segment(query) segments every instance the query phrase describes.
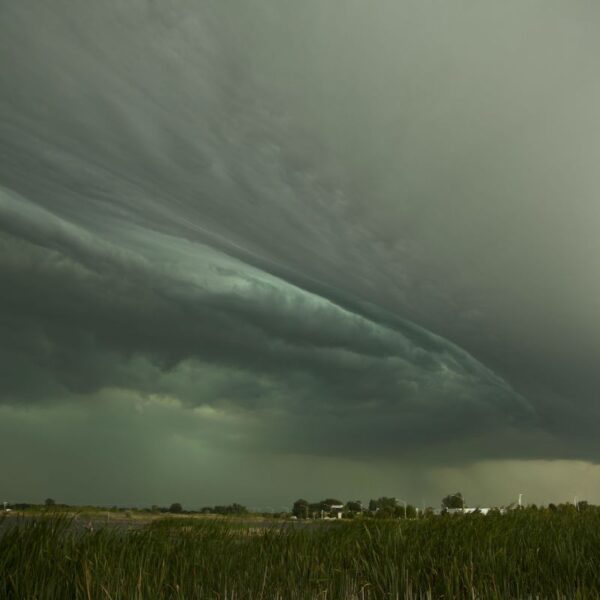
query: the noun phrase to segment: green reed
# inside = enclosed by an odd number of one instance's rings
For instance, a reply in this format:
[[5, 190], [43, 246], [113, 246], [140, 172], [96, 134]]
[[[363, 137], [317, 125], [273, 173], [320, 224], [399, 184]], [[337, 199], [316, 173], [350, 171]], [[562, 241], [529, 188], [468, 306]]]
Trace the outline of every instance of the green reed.
[[380, 599], [543, 598], [588, 599], [600, 597], [600, 515], [595, 512], [569, 514], [517, 511], [506, 515], [436, 517], [415, 521], [381, 521], [359, 520], [337, 523], [261, 527], [232, 520], [163, 519], [136, 530], [102, 528], [92, 532], [78, 527], [66, 516], [50, 516], [28, 520], [4, 529], [0, 537], [0, 599], [197, 599], [226, 600]]

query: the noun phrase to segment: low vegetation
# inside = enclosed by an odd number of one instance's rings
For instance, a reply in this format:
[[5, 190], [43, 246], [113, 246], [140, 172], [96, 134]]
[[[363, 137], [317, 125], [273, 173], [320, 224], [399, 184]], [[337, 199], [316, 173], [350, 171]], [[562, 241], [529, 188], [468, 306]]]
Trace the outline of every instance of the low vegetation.
[[200, 599], [223, 600], [380, 599], [543, 598], [588, 599], [600, 597], [600, 516], [597, 511], [539, 511], [519, 510], [505, 514], [431, 517], [419, 520], [384, 520], [356, 519], [343, 522], [300, 522], [259, 527], [240, 520], [211, 520], [180, 518], [160, 518], [139, 529], [102, 527], [91, 531], [78, 526], [67, 516], [54, 515], [4, 523], [0, 539], [0, 599]]

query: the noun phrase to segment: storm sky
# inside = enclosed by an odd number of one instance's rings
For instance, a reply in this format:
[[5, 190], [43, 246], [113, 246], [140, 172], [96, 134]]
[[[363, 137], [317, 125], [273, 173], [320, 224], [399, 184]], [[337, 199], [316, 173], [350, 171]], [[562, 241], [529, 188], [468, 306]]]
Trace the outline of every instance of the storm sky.
[[600, 9], [595, 2], [530, 1], [336, 0], [122, 1], [0, 0], [0, 453], [0, 499], [149, 505], [179, 501], [189, 508], [234, 501], [277, 510], [299, 497], [371, 498], [386, 494], [436, 506], [441, 496], [460, 489], [472, 504], [506, 504], [522, 493], [536, 503], [581, 498], [600, 503], [600, 369], [600, 71]]

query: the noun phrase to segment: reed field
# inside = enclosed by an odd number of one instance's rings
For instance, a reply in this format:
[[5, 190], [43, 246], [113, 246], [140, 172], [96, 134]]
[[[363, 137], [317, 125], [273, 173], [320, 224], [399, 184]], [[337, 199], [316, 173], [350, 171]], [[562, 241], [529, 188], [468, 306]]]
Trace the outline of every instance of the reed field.
[[562, 514], [545, 511], [515, 511], [505, 515], [442, 516], [416, 520], [381, 521], [361, 519], [345, 522], [284, 524], [260, 527], [237, 520], [161, 519], [135, 529], [103, 527], [91, 531], [75, 526], [71, 517], [49, 516], [20, 521], [12, 516], [0, 535], [0, 599], [119, 599], [299, 600], [304, 599], [484, 599], [539, 598], [576, 600], [600, 598], [600, 515], [594, 511]]

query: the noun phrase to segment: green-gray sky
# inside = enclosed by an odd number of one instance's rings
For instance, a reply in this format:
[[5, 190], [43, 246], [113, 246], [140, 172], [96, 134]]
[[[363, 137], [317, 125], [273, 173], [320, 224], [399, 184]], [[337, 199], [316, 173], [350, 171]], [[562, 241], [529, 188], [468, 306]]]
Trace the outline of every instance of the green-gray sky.
[[600, 73], [600, 10], [595, 2], [379, 0], [310, 0], [152, 1], [0, 0], [0, 447], [5, 465], [0, 473], [0, 496], [14, 500], [152, 504], [180, 501], [189, 507], [234, 501], [277, 509], [299, 496], [361, 498], [385, 494], [435, 504], [441, 495], [460, 488], [473, 503], [508, 503], [521, 491], [532, 501], [562, 500], [576, 495], [600, 502], [598, 370], [600, 351]]

